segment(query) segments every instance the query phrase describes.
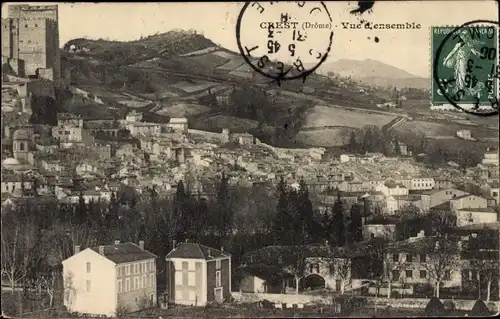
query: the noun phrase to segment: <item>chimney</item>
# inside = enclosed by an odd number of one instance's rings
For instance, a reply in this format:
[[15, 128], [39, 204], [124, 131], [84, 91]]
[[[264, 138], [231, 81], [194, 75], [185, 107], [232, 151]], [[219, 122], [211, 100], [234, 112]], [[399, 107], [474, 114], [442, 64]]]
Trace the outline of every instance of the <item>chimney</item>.
[[104, 257], [104, 247], [105, 246], [101, 245], [99, 247], [99, 254], [103, 255]]
[[115, 246], [116, 244], [120, 244], [120, 240], [115, 240], [114, 242]]
[[188, 243], [188, 239], [185, 239], [185, 243]]
[[224, 252], [224, 246], [221, 246], [221, 252]]
[[144, 250], [144, 241], [142, 240], [140, 241], [139, 242], [139, 247], [142, 249], [140, 250]]
[[74, 250], [74, 254], [78, 254], [80, 252], [81, 246], [79, 245], [75, 245]]
[[173, 250], [177, 248], [176, 247], [177, 243], [176, 240], [173, 240], [172, 242]]
[[212, 257], [211, 250], [212, 249], [208, 249], [208, 257]]

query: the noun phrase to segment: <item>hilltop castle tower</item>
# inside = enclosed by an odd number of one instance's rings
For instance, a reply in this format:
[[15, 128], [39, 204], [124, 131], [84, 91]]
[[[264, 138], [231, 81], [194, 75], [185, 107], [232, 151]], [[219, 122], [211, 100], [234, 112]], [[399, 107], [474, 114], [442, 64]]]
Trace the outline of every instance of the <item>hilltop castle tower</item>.
[[6, 68], [18, 76], [23, 77], [36, 77], [48, 79], [58, 83], [60, 78], [60, 62], [59, 41], [58, 18], [58, 5], [8, 5], [8, 18], [2, 20], [2, 71]]

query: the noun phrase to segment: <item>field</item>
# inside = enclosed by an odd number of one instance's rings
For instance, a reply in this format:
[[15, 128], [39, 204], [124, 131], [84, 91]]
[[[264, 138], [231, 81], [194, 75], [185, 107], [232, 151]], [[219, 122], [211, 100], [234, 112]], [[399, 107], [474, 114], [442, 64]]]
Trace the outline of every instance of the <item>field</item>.
[[219, 56], [211, 53], [202, 55], [195, 56], [191, 56], [187, 57], [188, 60], [193, 61], [196, 63], [201, 63], [211, 68], [215, 68], [222, 65], [226, 64], [228, 61], [228, 59]]
[[236, 132], [245, 132], [249, 130], [258, 126], [258, 122], [253, 120], [246, 119], [229, 116], [219, 115], [214, 116], [199, 120], [196, 120], [196, 123], [193, 128], [211, 131], [216, 131], [220, 132], [221, 128], [227, 128]]
[[373, 125], [381, 127], [396, 118], [396, 115], [393, 116], [381, 114], [374, 114], [366, 112], [358, 112], [335, 107], [319, 106], [314, 106], [306, 118], [305, 125], [304, 123], [303, 128], [310, 127], [344, 126], [356, 128], [360, 128], [367, 125]]
[[322, 147], [328, 147], [341, 146], [348, 142], [350, 132], [354, 129], [345, 127], [338, 127], [336, 128], [323, 128], [316, 130], [301, 130], [295, 135], [295, 139], [298, 143], [311, 146]]
[[245, 63], [244, 59], [240, 57], [238, 57], [230, 61], [223, 65], [217, 67], [217, 69], [226, 70], [233, 70], [240, 67], [241, 66]]
[[165, 107], [161, 110], [156, 112], [158, 114], [167, 116], [172, 117], [183, 117], [194, 116], [203, 113], [209, 112], [210, 108], [206, 106], [195, 104], [191, 104], [181, 103], [169, 107]]
[[[473, 137], [475, 137], [479, 139], [496, 137], [494, 136], [495, 132], [489, 129], [479, 126], [469, 126], [461, 125], [457, 123], [449, 122], [440, 123], [436, 122], [420, 121], [410, 121], [396, 127], [395, 130], [397, 132], [412, 132], [418, 134], [423, 134], [430, 138], [441, 138], [445, 137], [450, 138], [454, 138], [458, 130], [466, 129], [470, 129]], [[498, 132], [496, 134], [498, 137]]]
[[212, 52], [219, 49], [217, 48], [219, 47], [210, 47], [196, 51], [191, 52], [180, 55], [178, 56], [186, 57], [190, 57], [194, 56], [203, 55]]
[[185, 82], [180, 82], [178, 83], [172, 86], [172, 87], [183, 90], [183, 91], [187, 93], [191, 93], [206, 90], [211, 87], [215, 85], [217, 83], [209, 83], [211, 82], [206, 83], [202, 83], [196, 84]]

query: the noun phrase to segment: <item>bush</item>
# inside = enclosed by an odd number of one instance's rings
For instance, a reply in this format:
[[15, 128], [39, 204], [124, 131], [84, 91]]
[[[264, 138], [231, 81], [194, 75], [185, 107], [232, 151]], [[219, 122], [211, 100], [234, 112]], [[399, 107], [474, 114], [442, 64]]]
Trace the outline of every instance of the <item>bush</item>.
[[425, 312], [426, 316], [439, 316], [443, 314], [445, 310], [444, 307], [443, 303], [436, 297], [432, 297], [427, 305], [425, 309]]
[[471, 316], [489, 316], [490, 314], [490, 312], [488, 308], [485, 303], [481, 300], [477, 300], [471, 310], [470, 313]]

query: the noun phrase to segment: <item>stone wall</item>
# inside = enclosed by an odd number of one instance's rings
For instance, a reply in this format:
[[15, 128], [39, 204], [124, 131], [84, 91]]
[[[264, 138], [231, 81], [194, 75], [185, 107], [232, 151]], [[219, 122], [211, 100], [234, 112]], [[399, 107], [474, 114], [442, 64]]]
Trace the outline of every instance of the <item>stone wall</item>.
[[[321, 303], [330, 304], [333, 296], [339, 296], [338, 294], [326, 296], [299, 294], [281, 294], [259, 293], [248, 293], [232, 292], [232, 295], [235, 301], [244, 303], [249, 302], [255, 302], [265, 300], [276, 303], [304, 304], [313, 303]], [[396, 308], [419, 308], [424, 309], [427, 305], [430, 299], [426, 298], [405, 298], [397, 299], [393, 298], [389, 299], [382, 297], [362, 297], [367, 299], [368, 304], [387, 305]], [[471, 310], [476, 300], [448, 299], [440, 299], [443, 303], [448, 300], [453, 301], [457, 310]], [[500, 302], [490, 302], [485, 304], [487, 304], [491, 311], [498, 311], [500, 306]], [[350, 296], [350, 294], [346, 294], [343, 296]]]

